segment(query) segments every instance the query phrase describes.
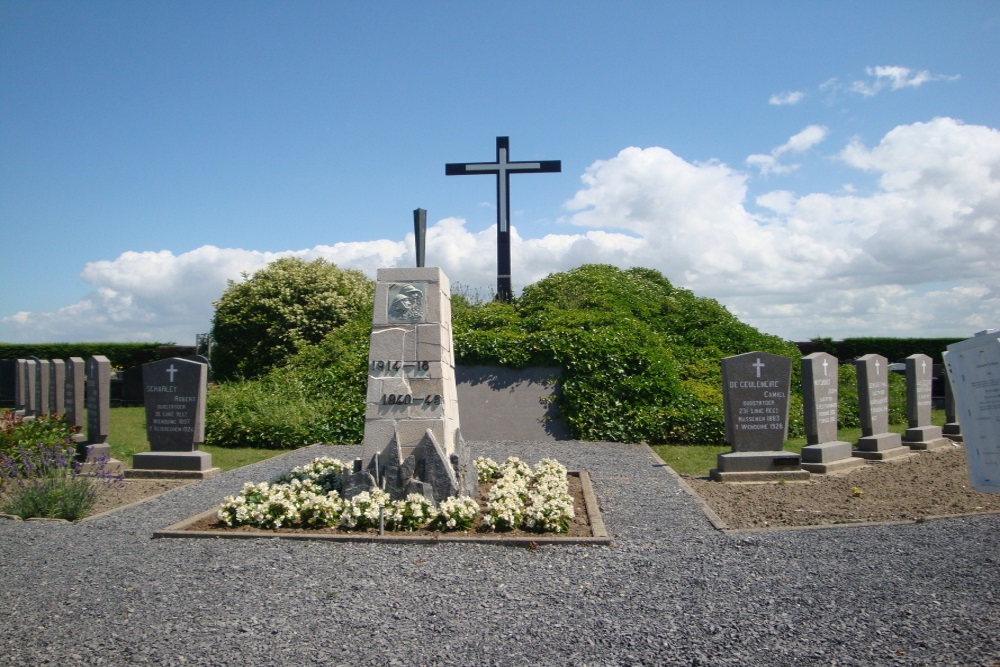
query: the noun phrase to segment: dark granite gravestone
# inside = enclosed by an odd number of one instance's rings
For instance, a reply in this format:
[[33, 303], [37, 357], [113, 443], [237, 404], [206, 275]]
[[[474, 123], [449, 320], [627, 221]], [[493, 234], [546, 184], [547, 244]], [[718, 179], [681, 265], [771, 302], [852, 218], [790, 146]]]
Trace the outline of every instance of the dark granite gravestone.
[[30, 358], [25, 360], [24, 369], [24, 375], [25, 403], [24, 417], [30, 419], [38, 416], [37, 374], [36, 370], [37, 364], [37, 358]]
[[951, 447], [951, 441], [943, 437], [942, 428], [931, 424], [932, 405], [933, 363], [929, 355], [915, 354], [906, 358], [907, 405], [906, 410], [908, 427], [903, 436], [903, 444], [915, 450], [937, 450]]
[[859, 358], [854, 362], [857, 370], [857, 389], [862, 436], [859, 440], [853, 454], [866, 459], [875, 460], [884, 460], [904, 455], [910, 452], [909, 448], [903, 447], [900, 434], [889, 432], [889, 371], [887, 359], [881, 355], [869, 354]]
[[47, 360], [37, 360], [35, 368], [36, 377], [35, 386], [37, 415], [42, 416], [51, 414], [50, 403], [49, 405], [50, 394], [49, 390], [50, 378], [49, 367], [51, 363]]
[[951, 383], [950, 376], [946, 372], [944, 379], [944, 399], [945, 423], [942, 430], [944, 436], [955, 442], [963, 442], [963, 437], [961, 427], [958, 421], [953, 389]]
[[78, 455], [89, 462], [103, 456], [110, 457], [112, 449], [108, 443], [110, 424], [110, 397], [111, 363], [104, 355], [96, 355], [89, 358], [86, 363], [85, 400], [87, 419], [86, 442], [78, 446]]
[[213, 467], [211, 454], [196, 449], [204, 440], [205, 403], [207, 387], [207, 365], [198, 362], [177, 358], [172, 358], [142, 365], [147, 434], [151, 451], [134, 454], [133, 469], [125, 472], [127, 477], [212, 477], [221, 471]]
[[801, 366], [804, 418], [807, 444], [802, 450], [802, 468], [814, 473], [828, 473], [865, 464], [864, 460], [852, 456], [852, 448], [850, 443], [838, 440], [838, 359], [829, 353], [817, 352], [802, 358]]
[[74, 441], [78, 443], [78, 454], [81, 453], [79, 445], [86, 441], [86, 436], [82, 433], [85, 423], [85, 361], [78, 357], [70, 357], [66, 363], [66, 379], [64, 387], [65, 411], [65, 418], [68, 425], [76, 431], [73, 437]]
[[987, 330], [978, 333], [973, 338], [949, 345], [945, 357], [945, 362], [954, 392], [959, 421], [962, 427], [970, 481], [975, 489], [981, 492], [1000, 493], [1000, 330]]
[[141, 365], [126, 369], [122, 374], [122, 394], [121, 399], [122, 405], [129, 406], [142, 405], [144, 401], [143, 374], [143, 368]]
[[6, 405], [13, 404], [18, 410], [16, 394], [18, 381], [16, 376], [18, 365], [16, 359], [0, 359], [0, 405]]
[[65, 415], [65, 391], [66, 365], [64, 360], [58, 359], [52, 359], [49, 364], [49, 406], [52, 414]]
[[789, 358], [762, 352], [753, 352], [724, 358], [721, 362], [727, 440], [732, 448], [731, 452], [718, 455], [717, 468], [711, 471], [712, 478], [721, 481], [752, 481], [774, 479], [807, 479], [810, 472], [800, 469], [800, 455], [782, 450], [787, 433], [791, 362]]

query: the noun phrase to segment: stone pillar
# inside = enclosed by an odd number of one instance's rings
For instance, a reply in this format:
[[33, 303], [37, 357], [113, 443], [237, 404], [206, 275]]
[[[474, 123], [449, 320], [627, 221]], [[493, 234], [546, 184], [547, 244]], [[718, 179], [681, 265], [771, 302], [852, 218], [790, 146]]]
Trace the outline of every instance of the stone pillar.
[[476, 494], [476, 474], [460, 431], [452, 341], [449, 280], [439, 268], [422, 267], [410, 269], [382, 269], [378, 270], [369, 358], [369, 374], [362, 469], [348, 479], [345, 495], [350, 496], [376, 484], [397, 498], [416, 492], [438, 501], [450, 496]]

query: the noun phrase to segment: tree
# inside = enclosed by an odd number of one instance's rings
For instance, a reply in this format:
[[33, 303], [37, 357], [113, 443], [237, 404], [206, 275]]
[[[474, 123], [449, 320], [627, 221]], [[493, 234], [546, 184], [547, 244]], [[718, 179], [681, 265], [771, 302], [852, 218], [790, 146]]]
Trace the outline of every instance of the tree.
[[245, 272], [242, 282], [228, 281], [226, 290], [214, 304], [212, 361], [214, 374], [218, 379], [252, 378], [262, 375], [271, 368], [284, 364], [303, 343], [316, 344], [329, 332], [371, 309], [373, 297], [373, 283], [359, 271], [341, 268], [321, 258], [310, 262], [297, 258], [281, 258], [249, 277]]

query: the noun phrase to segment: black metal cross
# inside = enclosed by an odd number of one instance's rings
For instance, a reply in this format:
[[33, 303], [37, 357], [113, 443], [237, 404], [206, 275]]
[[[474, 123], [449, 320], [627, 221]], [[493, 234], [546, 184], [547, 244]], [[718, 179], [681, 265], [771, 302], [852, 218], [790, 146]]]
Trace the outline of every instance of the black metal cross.
[[544, 173], [561, 172], [561, 160], [509, 162], [509, 137], [496, 137], [496, 161], [491, 163], [446, 163], [446, 175], [466, 175], [493, 174], [497, 176], [497, 236], [498, 240], [497, 299], [506, 302], [512, 300], [510, 240], [510, 173]]

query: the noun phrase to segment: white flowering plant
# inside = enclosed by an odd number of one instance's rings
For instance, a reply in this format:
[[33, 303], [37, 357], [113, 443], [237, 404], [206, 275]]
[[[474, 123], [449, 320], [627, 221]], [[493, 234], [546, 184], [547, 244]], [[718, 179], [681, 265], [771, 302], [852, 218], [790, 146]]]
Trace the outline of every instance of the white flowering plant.
[[506, 531], [522, 528], [536, 532], [567, 532], [575, 514], [573, 501], [570, 495], [566, 468], [553, 459], [544, 459], [537, 464], [534, 473], [526, 463], [515, 457], [510, 457], [491, 474], [498, 477], [488, 494], [486, 511], [483, 517], [483, 525], [486, 530]]
[[437, 510], [434, 506], [433, 502], [421, 494], [411, 493], [404, 499], [394, 501], [385, 511], [385, 527], [390, 530], [400, 530], [411, 531], [420, 529], [425, 527], [433, 521], [437, 515]]
[[362, 530], [378, 527], [380, 522], [380, 517], [387, 513], [387, 509], [391, 506], [392, 502], [388, 494], [379, 488], [361, 492], [348, 501], [341, 515], [341, 525], [347, 529]]
[[442, 531], [448, 531], [469, 530], [480, 513], [480, 507], [476, 500], [467, 496], [447, 498], [439, 503], [436, 516], [432, 526]]

